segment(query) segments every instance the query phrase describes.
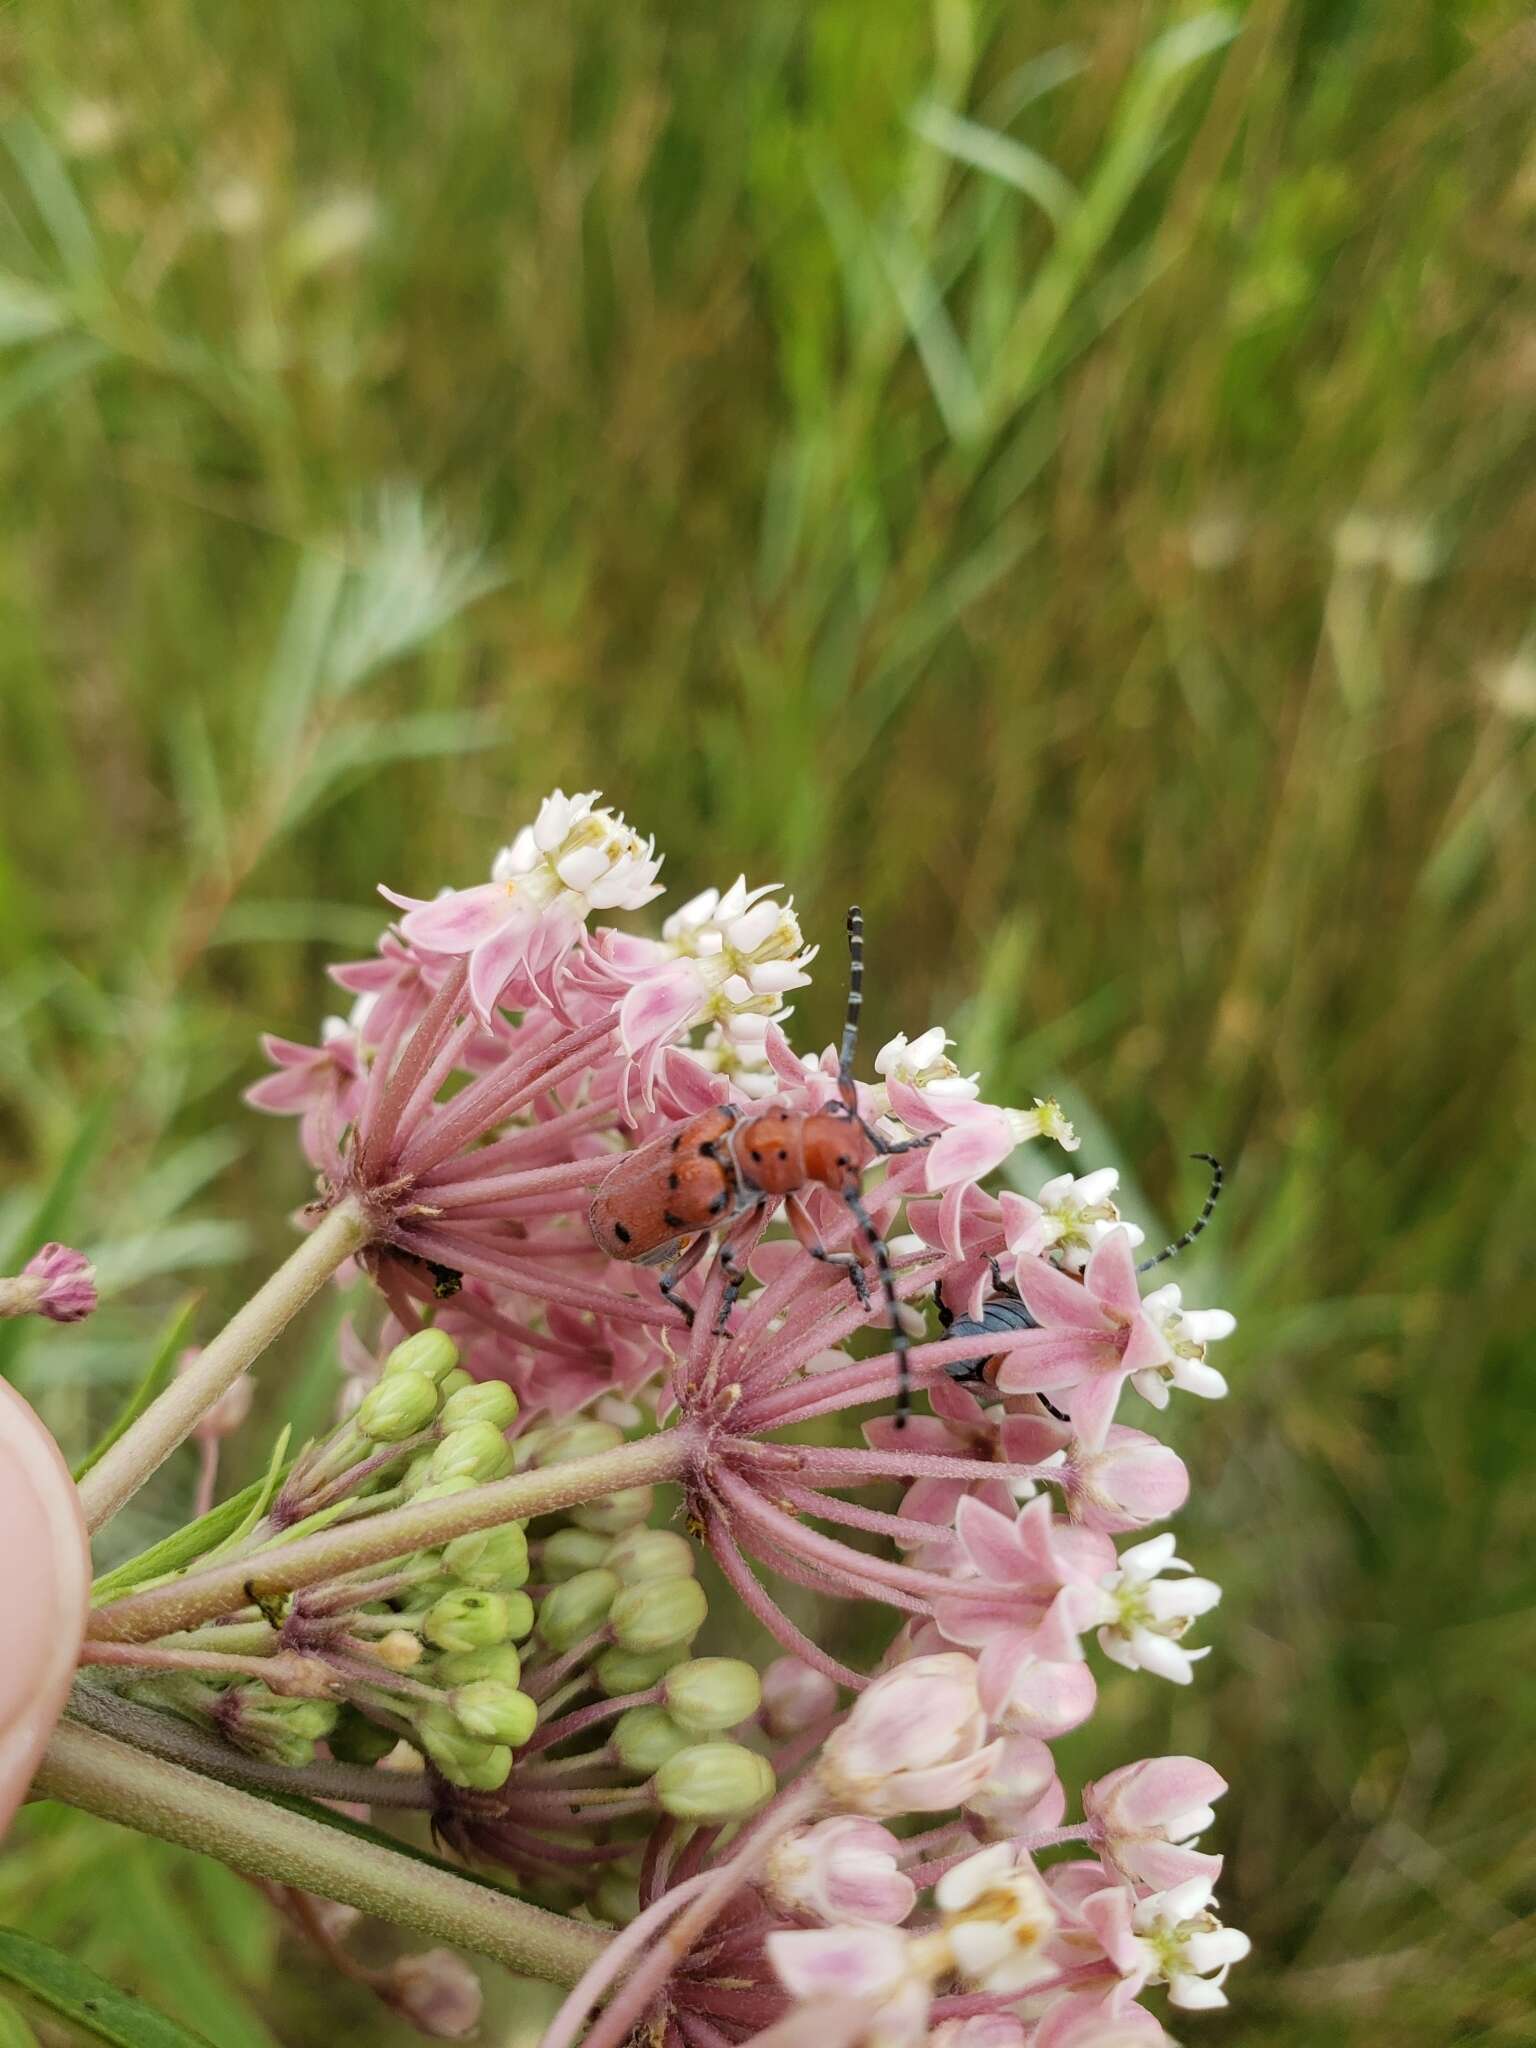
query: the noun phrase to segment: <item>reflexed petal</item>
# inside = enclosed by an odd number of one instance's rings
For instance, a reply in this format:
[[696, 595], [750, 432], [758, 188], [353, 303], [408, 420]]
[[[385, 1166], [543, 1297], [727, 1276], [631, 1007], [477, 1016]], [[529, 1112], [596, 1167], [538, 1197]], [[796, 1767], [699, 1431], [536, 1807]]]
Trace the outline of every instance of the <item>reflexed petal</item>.
[[473, 951], [503, 929], [509, 922], [526, 923], [530, 915], [529, 907], [505, 887], [492, 882], [453, 892], [410, 911], [400, 922], [401, 933], [412, 943], [430, 951], [455, 954]]

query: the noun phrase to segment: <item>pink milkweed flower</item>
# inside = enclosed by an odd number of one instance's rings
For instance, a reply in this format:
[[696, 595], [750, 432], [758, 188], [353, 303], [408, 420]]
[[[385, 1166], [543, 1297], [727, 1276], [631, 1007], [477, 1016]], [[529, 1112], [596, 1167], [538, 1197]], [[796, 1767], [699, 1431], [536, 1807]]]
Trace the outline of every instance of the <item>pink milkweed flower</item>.
[[322, 1045], [314, 1048], [267, 1033], [262, 1036], [263, 1051], [278, 1070], [244, 1090], [244, 1100], [253, 1107], [278, 1115], [300, 1116], [300, 1141], [307, 1161], [318, 1169], [334, 1162], [340, 1130], [354, 1119], [361, 1104], [363, 1089], [363, 1057], [358, 1035], [344, 1019], [331, 1016], [322, 1022]]
[[1133, 1994], [1149, 1984], [1166, 1983], [1170, 2004], [1184, 2010], [1208, 2010], [1228, 2004], [1222, 1985], [1232, 1964], [1246, 1956], [1252, 1944], [1240, 1930], [1224, 1927], [1210, 1910], [1213, 1887], [1209, 1878], [1196, 1877], [1137, 1901], [1124, 1887], [1116, 1885], [1083, 1901], [1082, 1914]]
[[989, 1647], [982, 1657], [981, 1696], [984, 1711], [1005, 1734], [1052, 1740], [1088, 1722], [1097, 1701], [1097, 1684], [1087, 1662], [1065, 1662], [1036, 1657], [1024, 1641], [1009, 1640], [1006, 1650]]
[[893, 1078], [887, 1086], [891, 1114], [916, 1133], [943, 1132], [925, 1156], [925, 1176], [927, 1188], [938, 1192], [957, 1182], [979, 1180], [1004, 1162], [1020, 1144], [1039, 1137], [1050, 1137], [1066, 1151], [1076, 1151], [1080, 1142], [1056, 1101], [1039, 1098], [1027, 1112], [955, 1097], [939, 1097], [931, 1090], [919, 1091]]
[[1181, 1287], [1171, 1282], [1146, 1296], [1141, 1307], [1165, 1339], [1170, 1355], [1164, 1365], [1151, 1368], [1132, 1377], [1137, 1392], [1157, 1409], [1169, 1404], [1169, 1385], [1208, 1399], [1223, 1398], [1229, 1389], [1223, 1374], [1206, 1363], [1206, 1347], [1233, 1334], [1237, 1321], [1228, 1311], [1183, 1309]]
[[836, 1711], [838, 1688], [830, 1677], [791, 1655], [774, 1660], [762, 1674], [762, 1699], [759, 1716], [766, 1731], [778, 1741], [803, 1733]]
[[[979, 1819], [989, 1840], [1004, 1839], [1059, 1827], [1066, 1811], [1066, 1793], [1056, 1772], [1053, 1755], [1046, 1742], [1030, 1734], [1012, 1734], [1005, 1737], [999, 1759], [985, 1785], [967, 1801], [967, 1812]], [[1056, 1666], [1059, 1670], [1082, 1668]]]
[[[620, 1045], [634, 1064], [637, 1090], [647, 1105], [653, 1099], [655, 1068], [662, 1049], [705, 1020], [730, 1030], [749, 1019], [760, 1019], [764, 1027], [788, 1014], [780, 999], [810, 981], [806, 970], [818, 949], [806, 947], [791, 897], [782, 904], [773, 899], [779, 883], [748, 890], [742, 876], [726, 891], [706, 890], [664, 921], [661, 945], [641, 953], [604, 933], [594, 949], [630, 986], [618, 1006]], [[764, 1063], [770, 1057], [765, 1044], [760, 1046]]]
[[963, 2020], [944, 2021], [932, 2030], [929, 2037], [931, 2048], [1025, 2048], [1026, 2036], [1023, 2022], [1005, 2013], [985, 2013]]
[[[821, 2012], [855, 2001], [864, 2008], [856, 2027], [833, 2030], [833, 2039], [864, 2041], [871, 2048], [922, 2048], [927, 2041], [933, 1981], [943, 1960], [931, 1943], [890, 1927], [775, 1931], [766, 1936], [767, 1957], [786, 1991], [796, 2000]], [[827, 2028], [806, 2039], [825, 2041]]]
[[[886, 1083], [897, 1082], [935, 1101], [972, 1101], [979, 1095], [979, 1074], [964, 1076], [946, 1051], [953, 1042], [941, 1026], [934, 1026], [910, 1041], [904, 1032], [896, 1035], [877, 1052], [873, 1063], [875, 1071]], [[888, 1093], [881, 1109], [889, 1111]]]
[[1047, 1951], [1057, 1923], [1056, 1907], [1026, 1851], [1001, 1841], [946, 1870], [933, 1890], [957, 1974], [975, 1989], [991, 1992], [1025, 1992], [1033, 1985], [1057, 1974], [1057, 1965]]
[[1116, 1986], [1107, 1997], [1100, 1991], [1073, 1992], [1050, 2004], [1031, 2037], [1030, 2048], [1167, 2048], [1169, 2038], [1155, 2016], [1126, 1997], [1123, 1986]]
[[942, 1810], [964, 1803], [988, 1778], [1002, 1747], [988, 1738], [987, 1720], [980, 1706], [976, 1660], [957, 1651], [913, 1658], [876, 1678], [856, 1700], [846, 1720], [828, 1738], [817, 1769], [828, 1796], [837, 1806], [872, 1817]]
[[1185, 1650], [1179, 1642], [1193, 1620], [1218, 1605], [1222, 1589], [1210, 1580], [1194, 1576], [1164, 1580], [1162, 1573], [1190, 1574], [1193, 1568], [1175, 1555], [1176, 1538], [1167, 1532], [1120, 1552], [1117, 1568], [1102, 1580], [1098, 1640], [1103, 1653], [1127, 1669], [1145, 1669], [1181, 1685], [1191, 1682], [1193, 1664], [1209, 1653], [1208, 1648]]
[[[1145, 1234], [1141, 1228], [1123, 1220], [1113, 1198], [1120, 1178], [1115, 1168], [1101, 1168], [1079, 1178], [1067, 1173], [1050, 1179], [1039, 1189], [1034, 1206], [1039, 1210], [1039, 1245], [1028, 1248], [1035, 1256], [1044, 1251], [1067, 1272], [1081, 1273], [1094, 1249], [1115, 1226], [1124, 1229], [1133, 1248], [1144, 1242]], [[1020, 1253], [1026, 1249], [1010, 1240], [1010, 1250]]]
[[[1116, 1562], [1112, 1544], [1097, 1532], [1070, 1525], [1055, 1515], [1044, 1495], [1027, 1502], [1013, 1520], [975, 1499], [962, 1499], [956, 1513], [956, 1534], [973, 1576], [954, 1597], [940, 1600], [935, 1612], [947, 1638], [982, 1650], [982, 1692], [988, 1698], [998, 1677], [1010, 1677], [1026, 1656], [1068, 1662], [1081, 1659], [1080, 1631], [1099, 1620], [1105, 1610], [1102, 1583]], [[976, 1597], [971, 1589], [979, 1579], [988, 1597]]]
[[550, 975], [576, 943], [588, 915], [596, 909], [638, 908], [661, 893], [653, 841], [642, 841], [621, 816], [597, 805], [598, 791], [568, 796], [558, 789], [542, 802], [537, 818], [496, 856], [490, 882], [422, 901], [382, 887], [381, 894], [407, 911], [399, 926], [405, 940], [432, 953], [468, 956], [468, 991], [477, 1014], [488, 1025], [497, 1002], [513, 978], [520, 975], [538, 991], [548, 992]]
[[1189, 1492], [1188, 1470], [1173, 1450], [1145, 1432], [1117, 1424], [1111, 1425], [1102, 1449], [1086, 1450], [1069, 1424], [1041, 1414], [1012, 1418], [1010, 1455], [1020, 1462], [1055, 1469], [1071, 1520], [1107, 1534], [1125, 1533], [1174, 1514], [1183, 1504]]
[[18, 1277], [0, 1280], [0, 1318], [36, 1314], [64, 1324], [89, 1317], [98, 1304], [94, 1266], [84, 1253], [56, 1242], [47, 1243], [27, 1261]]
[[1035, 1257], [1017, 1260], [1015, 1279], [1020, 1295], [1040, 1329], [999, 1365], [995, 1382], [1002, 1393], [1066, 1390], [1058, 1406], [1068, 1407], [1077, 1436], [1089, 1450], [1103, 1446], [1126, 1378], [1160, 1368], [1172, 1361], [1169, 1346], [1154, 1322], [1144, 1313], [1128, 1233], [1119, 1225], [1102, 1240], [1090, 1256], [1081, 1282]]
[[771, 1903], [786, 1914], [808, 1914], [830, 1924], [861, 1923], [900, 1924], [916, 1905], [917, 1887], [897, 1866], [901, 1843], [877, 1822], [855, 1815], [838, 1815], [784, 1836], [772, 1849], [764, 1869], [763, 1885]]
[[1100, 1852], [1128, 1882], [1153, 1891], [1167, 1891], [1195, 1877], [1213, 1884], [1220, 1873], [1221, 1858], [1192, 1849], [1191, 1844], [1216, 1819], [1211, 1803], [1227, 1791], [1227, 1783], [1210, 1765], [1189, 1756], [1151, 1758], [1119, 1768], [1083, 1786], [1082, 1801], [1085, 1818], [1097, 1824]]

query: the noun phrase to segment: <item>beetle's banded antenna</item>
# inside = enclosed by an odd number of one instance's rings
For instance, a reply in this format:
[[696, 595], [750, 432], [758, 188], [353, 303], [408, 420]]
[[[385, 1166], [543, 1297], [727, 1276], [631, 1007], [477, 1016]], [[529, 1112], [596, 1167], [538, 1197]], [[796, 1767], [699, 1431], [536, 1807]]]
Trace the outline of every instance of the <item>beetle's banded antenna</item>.
[[850, 982], [839, 1063], [839, 1085], [843, 1100], [851, 1115], [856, 1114], [856, 1098], [852, 1072], [857, 1049], [863, 993], [863, 925], [861, 907], [853, 904], [847, 913], [847, 930], [850, 958]]
[[897, 1361], [898, 1381], [895, 1415], [895, 1428], [904, 1428], [911, 1409], [911, 1382], [908, 1358], [909, 1340], [900, 1318], [898, 1301], [887, 1247], [855, 1188], [843, 1188], [843, 1197], [859, 1225], [875, 1259], [892, 1336], [892, 1350]]
[[1220, 1161], [1213, 1155], [1198, 1151], [1190, 1157], [1207, 1164], [1213, 1169], [1210, 1189], [1201, 1212], [1191, 1227], [1157, 1254], [1139, 1263], [1136, 1268], [1137, 1274], [1144, 1273], [1173, 1258], [1194, 1241], [1206, 1228], [1223, 1190], [1224, 1182], [1224, 1170]]

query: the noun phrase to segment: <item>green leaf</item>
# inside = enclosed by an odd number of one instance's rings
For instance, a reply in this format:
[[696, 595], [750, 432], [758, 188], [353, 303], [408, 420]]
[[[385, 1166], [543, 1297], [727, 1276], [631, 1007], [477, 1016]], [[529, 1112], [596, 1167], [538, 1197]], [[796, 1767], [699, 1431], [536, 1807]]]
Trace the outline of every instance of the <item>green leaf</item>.
[[265, 1477], [257, 1482], [248, 1509], [240, 1522], [207, 1557], [208, 1563], [238, 1545], [257, 1524], [279, 1486], [286, 1468], [284, 1462], [292, 1432], [291, 1425], [285, 1425], [274, 1446]]
[[[194, 1522], [178, 1530], [136, 1556], [101, 1574], [93, 1583], [93, 1604], [100, 1605], [136, 1589], [173, 1577], [225, 1541], [249, 1517], [251, 1506], [269, 1497], [270, 1472]], [[277, 1477], [286, 1478], [286, 1470]]]
[[0, 1979], [40, 2006], [94, 2040], [117, 2044], [117, 2048], [210, 2048], [204, 2038], [150, 2008], [50, 1946], [11, 1929], [0, 1929]]
[[143, 1375], [114, 1420], [93, 1448], [75, 1467], [72, 1475], [77, 1483], [121, 1437], [157, 1396], [170, 1379], [200, 1297], [195, 1295], [188, 1297], [173, 1313]]
[[0, 2000], [0, 2048], [37, 2048], [37, 2037], [18, 2011], [8, 2001]]

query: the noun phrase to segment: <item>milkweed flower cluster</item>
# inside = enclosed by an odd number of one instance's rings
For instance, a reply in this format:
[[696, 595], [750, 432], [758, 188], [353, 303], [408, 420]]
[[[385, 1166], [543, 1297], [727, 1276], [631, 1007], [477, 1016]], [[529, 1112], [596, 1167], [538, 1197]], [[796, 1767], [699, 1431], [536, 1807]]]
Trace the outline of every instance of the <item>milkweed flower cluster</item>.
[[[1112, 1168], [1073, 1174], [1020, 1148], [1078, 1146], [1056, 1103], [989, 1104], [938, 1026], [889, 1040], [848, 1099], [834, 1054], [796, 1051], [786, 1031], [815, 954], [778, 885], [706, 890], [649, 934], [594, 922], [658, 895], [655, 848], [591, 795], [555, 793], [495, 861], [490, 881], [421, 897], [385, 891], [402, 912], [371, 958], [331, 970], [353, 1007], [309, 1045], [268, 1039], [273, 1074], [248, 1092], [255, 1107], [292, 1118], [318, 1187], [312, 1218], [346, 1199], [368, 1219], [359, 1265], [382, 1299], [345, 1337], [346, 1390], [331, 1437], [303, 1453], [242, 1543], [253, 1555], [303, 1529], [597, 1460], [594, 1495], [304, 1590], [271, 1614], [233, 1611], [197, 1647], [268, 1631], [269, 1674], [170, 1672], [137, 1685], [274, 1768], [342, 1770], [346, 1796], [429, 1808], [438, 1838], [468, 1860], [500, 1864], [538, 1902], [616, 1930], [545, 2039], [618, 2048], [637, 2025], [674, 2048], [771, 2038], [772, 2048], [939, 2041], [955, 2048], [1122, 2048], [1165, 2038], [1145, 1993], [1185, 2010], [1217, 2004], [1246, 1939], [1215, 1917], [1220, 1858], [1199, 1846], [1225, 1783], [1193, 1757], [1136, 1759], [1069, 1791], [1051, 1745], [1092, 1718], [1103, 1664], [1183, 1685], [1206, 1650], [1187, 1641], [1220, 1596], [1154, 1527], [1183, 1505], [1189, 1474], [1145, 1425], [1176, 1395], [1226, 1392], [1206, 1354], [1234, 1325], [1164, 1286], [1146, 1295]], [[754, 1111], [770, 1095], [792, 1115], [849, 1110], [901, 1151], [865, 1169], [858, 1194], [889, 1256], [920, 1409], [904, 1426], [889, 1410], [901, 1368], [860, 1220], [825, 1187], [798, 1190], [801, 1229], [770, 1199], [721, 1217], [732, 1259], [704, 1258], [672, 1277], [605, 1257], [587, 1224], [592, 1195], [618, 1161], [707, 1110]], [[888, 1611], [887, 1647], [872, 1670], [826, 1615], [840, 1601]], [[729, 1592], [733, 1652], [756, 1626], [764, 1657], [710, 1655], [704, 1558]], [[624, 1475], [661, 1441], [676, 1494]]]

